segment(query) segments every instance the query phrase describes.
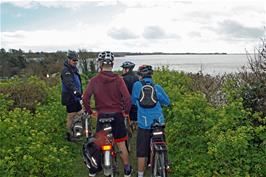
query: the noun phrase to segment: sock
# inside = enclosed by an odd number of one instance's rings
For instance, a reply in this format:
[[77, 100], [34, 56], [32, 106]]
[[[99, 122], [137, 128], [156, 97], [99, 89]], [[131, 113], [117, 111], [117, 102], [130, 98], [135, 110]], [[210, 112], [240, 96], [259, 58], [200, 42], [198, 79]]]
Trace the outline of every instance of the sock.
[[124, 169], [127, 171], [131, 170], [130, 169], [130, 165], [128, 164], [126, 165], [124, 165]]
[[144, 177], [144, 172], [139, 172], [138, 170], [138, 177]]

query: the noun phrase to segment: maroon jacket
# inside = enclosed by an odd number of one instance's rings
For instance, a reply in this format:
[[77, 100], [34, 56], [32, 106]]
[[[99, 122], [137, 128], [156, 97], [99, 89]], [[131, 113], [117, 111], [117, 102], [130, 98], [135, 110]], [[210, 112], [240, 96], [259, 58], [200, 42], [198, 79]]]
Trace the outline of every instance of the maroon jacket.
[[101, 71], [100, 73], [89, 80], [87, 87], [83, 95], [83, 103], [87, 112], [91, 115], [92, 112], [90, 104], [90, 99], [93, 94], [94, 96], [96, 110], [99, 114], [104, 113], [108, 113], [113, 112], [120, 113], [123, 111], [128, 114], [131, 107], [131, 98], [127, 88], [122, 78], [118, 75], [110, 71]]

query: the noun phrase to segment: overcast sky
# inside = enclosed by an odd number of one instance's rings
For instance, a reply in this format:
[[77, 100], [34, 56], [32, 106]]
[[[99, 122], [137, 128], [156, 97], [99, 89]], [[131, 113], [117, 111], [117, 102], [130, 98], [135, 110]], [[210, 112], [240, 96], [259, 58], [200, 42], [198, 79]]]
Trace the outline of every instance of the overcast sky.
[[266, 1], [260, 0], [252, 0], [248, 1], [238, 0], [182, 0], [178, 1], [162, 0], [135, 0], [79, 1], [19, 1], [1, 0], [1, 48], [10, 49], [10, 48], [37, 51], [52, 51], [73, 49], [71, 50], [85, 49], [89, 51], [95, 51], [110, 50], [116, 52], [120, 51], [129, 52], [212, 52], [245, 53], [245, 48], [251, 50], [260, 43], [260, 39], [265, 37], [266, 15]]

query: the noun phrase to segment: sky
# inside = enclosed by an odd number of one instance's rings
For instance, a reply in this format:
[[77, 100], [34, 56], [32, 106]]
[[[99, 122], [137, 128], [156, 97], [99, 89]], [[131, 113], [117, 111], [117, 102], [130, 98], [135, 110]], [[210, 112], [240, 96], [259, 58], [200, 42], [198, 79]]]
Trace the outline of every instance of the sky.
[[23, 1], [1, 0], [1, 44], [0, 48], [11, 49], [21, 49], [25, 51], [45, 51], [47, 52], [85, 49], [88, 51], [100, 51], [109, 50], [115, 52], [213, 52], [240, 53], [245, 53], [245, 49], [252, 50], [256, 47], [266, 35], [266, 1], [260, 0], [171, 0], [110, 0], [100, 1], [96, 0], [92, 1], [87, 0], [73, 1], [53, 1], [49, 0], [39, 1], [33, 1], [27, 0]]

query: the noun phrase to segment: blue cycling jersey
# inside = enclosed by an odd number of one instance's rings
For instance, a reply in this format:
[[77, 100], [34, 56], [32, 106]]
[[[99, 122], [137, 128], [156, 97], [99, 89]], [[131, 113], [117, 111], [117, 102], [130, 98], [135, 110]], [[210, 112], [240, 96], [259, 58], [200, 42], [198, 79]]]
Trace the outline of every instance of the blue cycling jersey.
[[[157, 102], [155, 107], [151, 108], [144, 108], [139, 105], [139, 98], [142, 86], [142, 84], [140, 81], [136, 81], [133, 86], [132, 95], [131, 100], [132, 98], [132, 104], [137, 105], [138, 109], [137, 116], [138, 122], [138, 126], [143, 129], [150, 129], [154, 119], [158, 120], [160, 123], [164, 123], [164, 118], [163, 111], [161, 105], [165, 105], [166, 106], [170, 105], [170, 100], [168, 96], [160, 85], [156, 84], [155, 85], [154, 87], [156, 92], [158, 102]], [[150, 78], [144, 78], [144, 81], [147, 82], [153, 83], [152, 79]]]

